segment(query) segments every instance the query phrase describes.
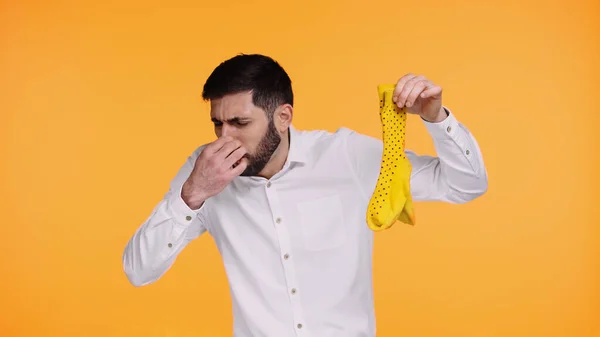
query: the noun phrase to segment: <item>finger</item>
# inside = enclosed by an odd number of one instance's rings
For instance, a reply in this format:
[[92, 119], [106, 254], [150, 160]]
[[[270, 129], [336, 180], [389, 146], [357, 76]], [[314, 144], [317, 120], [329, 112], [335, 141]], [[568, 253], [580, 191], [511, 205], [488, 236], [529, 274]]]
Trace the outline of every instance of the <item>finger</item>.
[[230, 170], [228, 174], [230, 179], [231, 178], [236, 177], [242, 174], [247, 167], [248, 165], [248, 159], [246, 158], [242, 158], [239, 164], [234, 168]]
[[410, 107], [414, 104], [416, 100], [422, 92], [426, 89], [429, 84], [427, 81], [420, 81], [416, 83], [415, 83], [412, 89], [408, 95], [405, 104], [405, 106]]
[[234, 137], [228, 136], [223, 136], [211, 143], [205, 148], [203, 152], [205, 152], [209, 154], [213, 154], [217, 152], [227, 143], [232, 141]]
[[410, 94], [416, 83], [421, 82], [419, 81], [425, 80], [424, 76], [417, 76], [412, 78], [403, 86], [403, 87], [398, 97], [398, 99], [396, 103], [400, 108], [404, 107], [409, 94]]
[[215, 156], [216, 156], [218, 160], [223, 161], [233, 152], [241, 146], [241, 142], [237, 140], [233, 140], [224, 144], [214, 155]]
[[224, 167], [226, 168], [230, 168], [234, 166], [237, 162], [243, 158], [243, 157], [247, 152], [244, 147], [239, 147], [230, 154], [224, 161]]
[[393, 99], [394, 102], [397, 102], [398, 97], [401, 92], [408, 81], [418, 76], [410, 73], [401, 77], [396, 84], [392, 99]]
[[433, 85], [427, 87], [421, 94], [421, 98], [437, 98], [441, 97], [442, 92], [442, 88], [439, 86]]

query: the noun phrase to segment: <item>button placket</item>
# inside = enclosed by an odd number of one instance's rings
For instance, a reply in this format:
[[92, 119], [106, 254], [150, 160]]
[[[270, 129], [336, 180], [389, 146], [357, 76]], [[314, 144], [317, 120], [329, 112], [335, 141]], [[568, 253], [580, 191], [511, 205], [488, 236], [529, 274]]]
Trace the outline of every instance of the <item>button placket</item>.
[[276, 190], [276, 184], [272, 184], [266, 183], [265, 188], [266, 193], [272, 212], [272, 216], [273, 222], [279, 243], [280, 253], [282, 260], [282, 266], [284, 270], [286, 285], [291, 302], [294, 324], [297, 329], [302, 329], [304, 320], [303, 312], [301, 305], [299, 296], [300, 292], [297, 282], [293, 260], [290, 253], [291, 251], [290, 234], [286, 225], [286, 214], [283, 213], [283, 208], [280, 202], [278, 194]]

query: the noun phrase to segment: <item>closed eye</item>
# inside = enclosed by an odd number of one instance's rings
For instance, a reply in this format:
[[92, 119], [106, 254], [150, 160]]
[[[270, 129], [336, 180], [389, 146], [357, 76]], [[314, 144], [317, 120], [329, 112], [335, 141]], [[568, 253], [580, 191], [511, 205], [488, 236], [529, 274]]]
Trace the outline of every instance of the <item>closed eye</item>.
[[[227, 121], [228, 123], [237, 125], [238, 126], [245, 126], [249, 124], [250, 122], [251, 121], [244, 119], [234, 118], [232, 119]], [[223, 124], [223, 122], [213, 118], [212, 121], [215, 127], [221, 127]]]

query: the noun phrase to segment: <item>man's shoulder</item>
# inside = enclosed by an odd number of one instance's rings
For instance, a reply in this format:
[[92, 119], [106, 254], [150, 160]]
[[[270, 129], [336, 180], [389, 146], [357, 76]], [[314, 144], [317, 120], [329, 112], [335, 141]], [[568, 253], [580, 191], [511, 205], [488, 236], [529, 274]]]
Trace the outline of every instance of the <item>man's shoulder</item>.
[[297, 135], [303, 142], [315, 144], [320, 144], [329, 143], [333, 141], [343, 140], [350, 136], [354, 134], [358, 134], [356, 131], [347, 127], [339, 127], [333, 131], [322, 129], [313, 129], [295, 130]]
[[333, 130], [327, 130], [319, 129], [296, 131], [296, 134], [302, 149], [310, 154], [311, 158], [318, 161], [324, 159], [328, 162], [339, 160], [343, 160], [348, 156], [352, 158], [364, 156], [364, 152], [380, 153], [382, 146], [381, 140], [367, 135], [347, 127], [339, 127]]
[[313, 146], [324, 147], [336, 145], [352, 146], [363, 143], [367, 145], [374, 144], [376, 145], [381, 143], [381, 140], [377, 138], [364, 133], [359, 132], [349, 127], [339, 127], [333, 131], [320, 129], [306, 130], [296, 130], [296, 132], [304, 144]]

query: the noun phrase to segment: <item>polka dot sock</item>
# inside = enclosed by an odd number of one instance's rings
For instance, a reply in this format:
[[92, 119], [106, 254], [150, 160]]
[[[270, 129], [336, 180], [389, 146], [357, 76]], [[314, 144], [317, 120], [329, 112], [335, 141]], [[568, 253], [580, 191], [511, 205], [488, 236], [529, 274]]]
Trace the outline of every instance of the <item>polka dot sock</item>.
[[405, 108], [399, 109], [391, 98], [396, 85], [378, 85], [378, 90], [380, 102], [380, 118], [382, 126], [383, 151], [379, 176], [367, 210], [367, 224], [372, 230], [377, 231], [389, 229], [397, 220], [410, 225], [415, 225], [415, 217], [410, 189], [410, 179], [412, 167], [404, 152], [406, 124], [407, 117]]

